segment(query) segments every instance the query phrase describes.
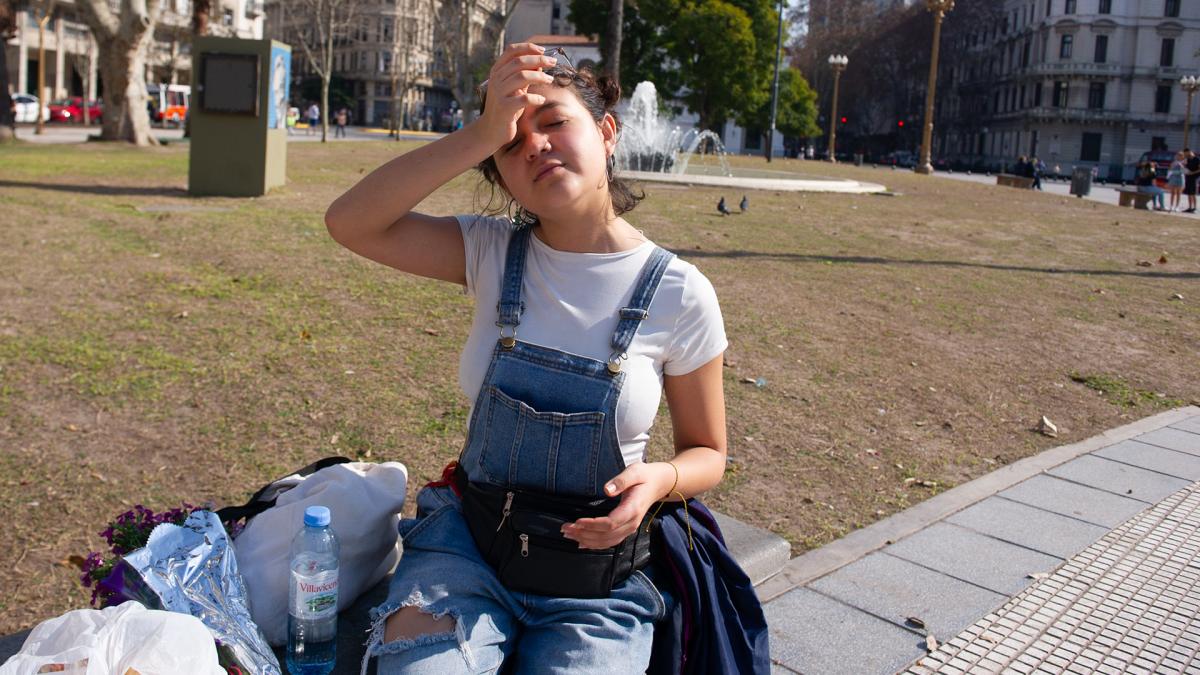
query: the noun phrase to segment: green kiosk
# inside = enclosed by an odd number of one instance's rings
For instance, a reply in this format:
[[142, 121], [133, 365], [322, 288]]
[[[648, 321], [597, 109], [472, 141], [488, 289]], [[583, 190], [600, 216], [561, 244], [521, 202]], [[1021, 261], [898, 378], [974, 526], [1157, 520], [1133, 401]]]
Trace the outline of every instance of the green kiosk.
[[286, 181], [287, 131], [286, 126], [289, 98], [291, 47], [272, 40], [254, 40], [204, 36], [196, 38], [193, 48], [193, 81], [196, 85], [189, 114], [191, 131], [188, 190], [192, 196], [221, 196], [248, 197], [264, 195], [271, 188], [284, 185]]

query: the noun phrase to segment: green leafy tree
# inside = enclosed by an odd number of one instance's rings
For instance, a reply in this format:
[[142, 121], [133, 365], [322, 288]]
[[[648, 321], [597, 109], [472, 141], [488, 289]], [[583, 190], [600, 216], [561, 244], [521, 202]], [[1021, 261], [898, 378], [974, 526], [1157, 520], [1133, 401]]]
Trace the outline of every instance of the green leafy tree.
[[[700, 117], [700, 124], [706, 128], [719, 128], [727, 118], [745, 122], [753, 118], [764, 101], [769, 99], [769, 87], [773, 64], [777, 15], [770, 0], [646, 0], [625, 3], [620, 57], [621, 80], [629, 90], [639, 81], [651, 80], [663, 97], [680, 101]], [[610, 6], [609, 0], [572, 0], [571, 16], [580, 33], [604, 35]]]
[[[785, 68], [780, 71], [780, 76], [776, 127], [780, 133], [789, 138], [805, 138], [820, 135], [822, 132], [818, 124], [817, 95], [800, 72], [791, 68]], [[769, 129], [771, 108], [769, 98], [755, 115], [750, 126], [762, 129]]]
[[[661, 96], [674, 99], [679, 89], [680, 79], [678, 71], [669, 63], [667, 54], [668, 36], [653, 23], [641, 15], [641, 3], [629, 2], [624, 5], [619, 67], [623, 92], [629, 94], [639, 81], [653, 81]], [[610, 0], [572, 0], [570, 15], [579, 33], [606, 36]], [[607, 71], [610, 64], [602, 63], [602, 68]]]

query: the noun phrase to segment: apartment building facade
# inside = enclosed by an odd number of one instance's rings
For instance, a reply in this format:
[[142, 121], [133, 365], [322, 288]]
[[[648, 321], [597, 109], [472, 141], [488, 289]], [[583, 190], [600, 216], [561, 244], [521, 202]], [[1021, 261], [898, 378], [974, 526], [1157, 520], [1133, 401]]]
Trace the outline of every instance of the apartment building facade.
[[[97, 49], [87, 26], [80, 20], [75, 0], [59, 0], [44, 30], [45, 76], [45, 91], [36, 93], [39, 62], [39, 19], [29, 7], [22, 7], [17, 13], [17, 33], [4, 44], [9, 71], [10, 93], [31, 93], [45, 101], [83, 95], [90, 90], [98, 99], [101, 85], [96, 64]], [[147, 59], [147, 83], [189, 83], [191, 74], [190, 46], [192, 7], [190, 0], [164, 0]], [[212, 34], [249, 38], [261, 38], [263, 34], [263, 15], [262, 0], [216, 0], [210, 27]]]
[[1000, 23], [962, 34], [958, 62], [941, 63], [941, 85], [946, 93], [940, 100], [935, 131], [935, 156], [957, 164], [996, 167], [1012, 164], [1019, 155], [1037, 156], [1051, 168], [1067, 174], [1075, 166], [1096, 167], [1100, 176], [1115, 180], [1132, 177], [1132, 166], [1146, 151], [1182, 148], [1187, 96], [1179, 85], [1181, 77], [1200, 73], [1200, 2], [1177, 0], [1005, 0]]

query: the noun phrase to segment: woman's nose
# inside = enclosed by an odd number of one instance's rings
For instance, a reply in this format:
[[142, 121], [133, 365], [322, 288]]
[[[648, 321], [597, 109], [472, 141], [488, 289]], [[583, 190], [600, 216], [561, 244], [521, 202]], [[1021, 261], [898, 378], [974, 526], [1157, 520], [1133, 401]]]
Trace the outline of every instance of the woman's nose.
[[544, 151], [548, 145], [548, 136], [538, 133], [530, 133], [525, 140], [525, 144], [524, 153], [527, 159], [531, 160], [536, 159], [538, 155]]

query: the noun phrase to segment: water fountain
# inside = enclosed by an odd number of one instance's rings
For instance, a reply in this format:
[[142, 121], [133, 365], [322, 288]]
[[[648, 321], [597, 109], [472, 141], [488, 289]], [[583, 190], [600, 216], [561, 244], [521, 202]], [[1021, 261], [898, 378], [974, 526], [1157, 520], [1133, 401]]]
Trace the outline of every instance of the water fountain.
[[[634, 180], [793, 191], [869, 193], [886, 191], [885, 186], [853, 181], [798, 174], [794, 172], [759, 169], [732, 169], [718, 134], [710, 130], [683, 129], [660, 115], [657, 91], [653, 82], [641, 82], [636, 86], [627, 110], [623, 115], [623, 129], [616, 156], [618, 169], [621, 175]], [[692, 159], [715, 157], [717, 161], [713, 165], [692, 166]]]

